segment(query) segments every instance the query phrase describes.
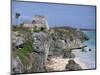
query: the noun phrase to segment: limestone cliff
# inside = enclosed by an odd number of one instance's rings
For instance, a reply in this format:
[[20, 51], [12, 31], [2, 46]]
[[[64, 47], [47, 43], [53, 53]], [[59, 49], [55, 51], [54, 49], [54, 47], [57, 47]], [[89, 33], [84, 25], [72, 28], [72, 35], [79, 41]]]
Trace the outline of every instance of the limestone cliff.
[[[89, 39], [83, 32], [75, 30], [69, 29], [70, 30], [60, 29], [52, 29], [47, 31], [43, 30], [44, 31], [34, 31], [30, 37], [32, 37], [32, 49], [29, 53], [25, 54], [25, 57], [24, 57], [20, 55], [22, 53], [18, 53], [19, 57], [18, 55], [17, 58], [13, 60], [12, 59], [12, 63], [16, 63], [15, 62], [17, 63], [12, 65], [14, 66], [12, 66], [14, 71], [11, 71], [16, 73], [31, 72], [45, 72], [49, 70], [47, 69], [46, 68], [46, 63], [48, 60], [50, 55], [52, 57], [57, 56], [55, 57], [63, 56], [63, 58], [75, 58], [75, 56], [72, 52], [72, 50], [80, 48], [78, 49], [81, 49], [85, 47], [85, 45], [83, 45], [83, 42]], [[25, 51], [24, 48], [23, 51]], [[18, 51], [21, 52], [21, 50]], [[21, 67], [18, 66], [21, 65]]]
[[[85, 34], [80, 31], [80, 33], [78, 30], [78, 32], [75, 30], [66, 30], [68, 31], [64, 30], [65, 29], [61, 30], [62, 31], [54, 30], [52, 31], [50, 30], [46, 32], [40, 31], [42, 32], [34, 32], [32, 36], [33, 41], [33, 45], [31, 46], [33, 46], [33, 50], [32, 51], [38, 55], [34, 56], [37, 58], [38, 56], [38, 59], [35, 59], [34, 63], [38, 65], [34, 65], [33, 69], [34, 68], [35, 68], [35, 72], [42, 72], [46, 71], [45, 66], [46, 66], [45, 64], [47, 61], [49, 57], [50, 56], [54, 57], [53, 56], [59, 57], [57, 56], [63, 56], [65, 58], [74, 58], [75, 56], [72, 52], [72, 50], [80, 48], [78, 49], [81, 49], [85, 47], [82, 43], [84, 43], [82, 42], [88, 40], [89, 38], [85, 36]], [[63, 30], [65, 31], [63, 33]], [[70, 33], [70, 34], [68, 33], [69, 31]], [[79, 35], [81, 36], [76, 36]]]
[[[59, 28], [57, 29], [53, 28], [49, 29], [48, 24], [44, 16], [36, 16], [32, 23], [33, 23], [34, 26], [32, 30], [31, 30], [27, 28], [20, 28], [14, 29], [12, 39], [12, 49], [13, 47], [12, 54], [12, 58], [13, 56], [12, 63], [12, 73], [20, 73], [37, 72], [46, 72], [49, 70], [46, 68], [46, 64], [48, 60], [49, 62], [50, 57], [56, 57], [63, 56], [63, 58], [75, 58], [75, 56], [72, 52], [72, 50], [77, 49], [84, 49], [84, 47], [86, 47], [83, 43], [83, 42], [88, 40], [89, 39], [88, 36], [81, 31], [73, 28], [63, 29], [65, 28]], [[17, 35], [16, 33], [17, 31]]]

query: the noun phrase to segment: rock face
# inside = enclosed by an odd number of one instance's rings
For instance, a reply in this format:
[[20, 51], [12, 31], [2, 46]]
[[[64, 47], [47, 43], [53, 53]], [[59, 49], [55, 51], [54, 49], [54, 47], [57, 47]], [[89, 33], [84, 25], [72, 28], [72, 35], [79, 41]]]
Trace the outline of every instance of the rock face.
[[44, 60], [47, 60], [47, 56], [49, 51], [50, 43], [51, 42], [48, 34], [43, 32], [38, 32], [40, 33], [33, 33], [33, 37], [32, 35], [33, 39], [33, 52], [44, 54], [46, 57]]
[[17, 58], [12, 58], [12, 74], [15, 73], [23, 73], [24, 70], [23, 65], [20, 60], [19, 57], [15, 57]]
[[24, 41], [23, 37], [17, 37], [16, 42], [16, 48], [22, 48], [24, 43]]
[[50, 36], [48, 34], [43, 32], [38, 32], [40, 33], [33, 33], [33, 37], [32, 35], [33, 39], [33, 53], [35, 53], [35, 57], [33, 58], [35, 58], [35, 62], [33, 62], [34, 66], [33, 65], [34, 72], [44, 72], [44, 66], [48, 56], [49, 50], [50, 43], [49, 45], [50, 40], [49, 42], [50, 39], [48, 37]]
[[42, 32], [34, 32], [32, 36], [33, 42], [33, 53], [35, 53], [35, 57], [34, 55], [35, 61], [33, 62], [34, 66], [33, 65], [34, 72], [42, 72], [46, 71], [45, 66], [45, 64], [47, 60], [48, 56], [57, 56], [55, 57], [60, 56], [62, 55], [64, 59], [65, 58], [75, 58], [75, 55], [73, 54], [71, 49], [73, 48], [77, 48], [83, 46], [81, 40], [79, 38], [75, 37], [74, 36], [72, 41], [70, 38], [70, 37], [64, 35], [66, 34], [62, 34], [60, 33], [55, 31], [51, 33], [52, 32], [44, 32], [40, 31]]
[[[47, 61], [51, 59], [49, 58], [63, 56], [63, 58], [75, 58], [75, 56], [72, 52], [73, 49], [75, 48], [79, 48], [83, 46], [82, 42], [80, 38], [83, 38], [80, 36], [81, 37], [77, 37], [73, 35], [73, 37], [72, 38], [68, 37], [71, 35], [67, 35], [67, 37], [65, 34], [54, 30], [55, 31], [46, 31], [48, 32], [41, 31], [37, 32], [33, 32], [32, 37], [32, 52], [30, 53], [27, 62], [28, 60], [29, 66], [27, 63], [26, 67], [24, 66], [23, 65], [23, 64], [20, 59], [21, 58], [15, 57], [17, 58], [12, 59], [12, 73], [16, 73], [31, 72], [44, 72], [48, 71], [46, 67], [46, 62], [49, 62]], [[71, 68], [74, 67], [76, 68], [78, 65], [76, 64], [72, 65], [71, 65], [72, 67]], [[18, 43], [19, 44], [21, 41], [18, 42]], [[33, 55], [30, 55], [31, 54]], [[70, 65], [69, 67], [70, 68]]]
[[[21, 48], [23, 49], [16, 54], [16, 51], [15, 53], [16, 55], [17, 56], [12, 59], [12, 73], [18, 73], [39, 72], [44, 72], [48, 71], [46, 67], [46, 63], [51, 60], [52, 57], [56, 57], [54, 58], [61, 56], [64, 58], [62, 59], [69, 58], [75, 58], [75, 56], [72, 52], [73, 49], [83, 49], [85, 47], [82, 43], [87, 40], [89, 39], [84, 33], [78, 30], [67, 28], [69, 29], [62, 29], [64, 28], [56, 29], [49, 29], [47, 20], [46, 20], [45, 16], [37, 15], [36, 15], [33, 20], [32, 22], [33, 26], [33, 32], [28, 30], [24, 28], [22, 29], [24, 30], [20, 30], [12, 34], [14, 35], [12, 37], [13, 51], [21, 50], [18, 48], [23, 47], [27, 46], [26, 47], [28, 48]], [[73, 61], [69, 61], [69, 63], [70, 64], [66, 65], [66, 70], [77, 70], [81, 68], [78, 64]], [[31, 43], [25, 44], [29, 41], [31, 41]], [[19, 58], [17, 54], [21, 55], [20, 56]], [[24, 62], [22, 63], [23, 58], [24, 58]], [[27, 63], [23, 63], [26, 61], [27, 61]], [[25, 46], [23, 46], [24, 43]], [[91, 51], [90, 48], [89, 51]], [[18, 49], [15, 49], [16, 48]], [[21, 52], [23, 53], [20, 53]]]
[[78, 64], [73, 60], [69, 60], [68, 63], [65, 68], [67, 68], [65, 69], [69, 71], [80, 70], [81, 68], [79, 64]]

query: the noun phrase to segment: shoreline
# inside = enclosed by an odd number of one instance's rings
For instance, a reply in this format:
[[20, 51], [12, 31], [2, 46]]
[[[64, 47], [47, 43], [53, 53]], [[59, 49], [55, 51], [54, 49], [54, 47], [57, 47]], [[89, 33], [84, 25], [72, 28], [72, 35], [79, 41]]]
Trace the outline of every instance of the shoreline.
[[82, 68], [83, 69], [88, 69], [88, 66], [80, 60], [81, 59], [77, 57], [77, 58], [74, 59], [76, 63], [80, 65]]
[[[68, 65], [68, 61], [72, 59], [73, 58], [68, 59], [70, 58], [65, 58], [67, 59], [60, 57], [62, 56], [58, 57], [54, 57], [50, 60], [52, 61], [48, 61], [46, 66], [48, 70], [49, 68], [51, 72], [51, 70], [54, 71], [61, 71], [66, 70], [65, 67], [67, 63]], [[74, 58], [73, 60], [83, 68], [81, 69], [88, 69], [85, 63], [81, 62], [80, 58]]]

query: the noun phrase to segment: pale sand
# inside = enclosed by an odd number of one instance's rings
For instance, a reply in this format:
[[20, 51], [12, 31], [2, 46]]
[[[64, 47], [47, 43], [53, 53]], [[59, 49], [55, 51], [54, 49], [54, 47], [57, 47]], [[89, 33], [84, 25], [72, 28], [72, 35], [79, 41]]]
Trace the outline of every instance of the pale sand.
[[[71, 60], [67, 58], [68, 59], [65, 59], [61, 57], [55, 57], [50, 60], [52, 61], [47, 62], [47, 66], [46, 64], [47, 69], [53, 69], [49, 71], [60, 71], [65, 70], [65, 67], [68, 62], [68, 60]], [[83, 70], [84, 69], [87, 69], [87, 66], [83, 63], [77, 58], [74, 58], [75, 62], [81, 66]]]

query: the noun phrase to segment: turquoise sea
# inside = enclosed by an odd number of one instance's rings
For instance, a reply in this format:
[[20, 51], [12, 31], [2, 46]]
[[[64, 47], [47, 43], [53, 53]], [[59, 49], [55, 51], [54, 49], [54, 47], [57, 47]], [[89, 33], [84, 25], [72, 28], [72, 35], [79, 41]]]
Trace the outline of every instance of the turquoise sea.
[[[96, 67], [96, 31], [83, 31], [89, 38], [89, 40], [84, 42], [83, 44], [87, 45], [86, 49], [85, 47], [86, 52], [79, 51], [79, 50], [75, 52], [76, 57], [80, 58], [80, 61], [84, 63], [85, 65], [86, 63], [87, 69], [95, 69]], [[91, 51], [88, 51], [88, 49], [91, 49]]]

